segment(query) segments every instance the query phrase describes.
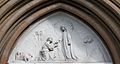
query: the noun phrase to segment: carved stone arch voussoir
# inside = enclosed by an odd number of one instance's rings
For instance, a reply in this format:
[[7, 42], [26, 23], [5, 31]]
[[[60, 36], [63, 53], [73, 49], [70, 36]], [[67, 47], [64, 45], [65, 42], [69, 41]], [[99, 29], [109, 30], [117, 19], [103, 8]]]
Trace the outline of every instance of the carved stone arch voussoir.
[[0, 59], [1, 60], [0, 63], [3, 64], [7, 64], [8, 59], [10, 55], [10, 54], [15, 46], [16, 44], [15, 42], [28, 26], [35, 22], [36, 19], [40, 18], [45, 15], [49, 13], [56, 12], [56, 10], [60, 10], [58, 9], [64, 10], [70, 13], [71, 15], [76, 16], [82, 19], [93, 28], [94, 28], [94, 29], [102, 38], [105, 42], [106, 45], [110, 51], [111, 55], [112, 58], [114, 63], [117, 64], [119, 64], [120, 63], [119, 58], [120, 60], [119, 52], [116, 47], [115, 43], [113, 43], [118, 41], [115, 41], [113, 37], [109, 31], [105, 30], [108, 28], [105, 28], [105, 27], [101, 22], [100, 20], [92, 16], [91, 16], [84, 11], [79, 9], [79, 8], [74, 7], [74, 6], [63, 3], [57, 3], [50, 5], [43, 8], [35, 12], [31, 15], [24, 19], [25, 20], [20, 21], [20, 23], [16, 26], [15, 27], [9, 34], [9, 36], [8, 34], [6, 38], [8, 39], [3, 38], [6, 39], [2, 42], [5, 43], [6, 43], [6, 45], [4, 49], [3, 48], [2, 57]]

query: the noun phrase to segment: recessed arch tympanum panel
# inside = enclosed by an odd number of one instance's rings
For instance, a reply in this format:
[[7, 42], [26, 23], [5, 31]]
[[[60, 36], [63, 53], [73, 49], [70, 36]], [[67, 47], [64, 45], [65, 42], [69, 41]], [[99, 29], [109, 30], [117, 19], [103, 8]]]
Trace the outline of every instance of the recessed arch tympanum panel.
[[106, 48], [103, 43], [103, 42], [96, 33], [80, 20], [66, 13], [62, 12], [56, 12], [46, 17], [41, 20], [40, 20], [36, 23], [32, 25], [26, 30], [24, 32], [16, 42], [17, 44], [13, 50], [9, 58], [8, 62], [9, 64], [18, 63], [26, 63], [24, 64], [31, 63], [45, 64], [47, 63], [49, 64], [49, 62], [52, 63], [63, 63], [61, 64], [68, 63], [103, 63], [101, 64], [107, 63], [112, 64], [112, 60], [109, 53], [108, 52]]
[[[120, 48], [120, 44], [119, 46], [120, 40], [120, 34], [119, 36], [120, 30], [120, 26], [119, 19], [120, 21], [120, 16], [119, 12], [120, 12], [118, 4], [116, 6], [116, 1], [100, 0], [93, 1], [91, 0], [62, 0], [31, 0], [27, 1], [19, 0], [4, 0], [6, 1], [2, 1], [2, 4], [0, 8], [0, 19], [0, 64], [6, 64], [16, 62], [16, 63], [20, 62], [27, 63], [40, 63], [40, 62], [44, 63], [44, 61], [49, 62], [60, 62], [71, 62], [69, 63], [78, 62], [76, 63], [85, 62], [107, 62], [115, 64], [120, 64]], [[53, 47], [58, 48], [64, 50], [59, 53], [64, 54], [61, 56], [56, 55], [56, 53], [52, 52], [50, 54], [46, 53], [45, 55], [45, 49], [44, 51], [45, 46], [43, 43], [50, 44], [48, 48], [51, 48], [51, 46], [55, 46]], [[37, 43], [39, 36], [42, 35], [44, 34], [42, 45], [35, 45], [34, 43], [38, 44]], [[15, 60], [15, 53], [16, 55], [23, 54], [22, 57], [24, 57], [24, 60], [19, 58], [18, 57], [18, 61]], [[67, 42], [70, 40], [71, 43], [68, 43], [68, 46], [64, 46], [60, 43]], [[53, 51], [53, 49], [49, 49], [49, 50], [46, 48], [48, 52], [49, 51]], [[35, 46], [40, 46], [37, 50]], [[71, 57], [69, 61], [67, 57], [70, 57]], [[48, 58], [54, 59], [52, 60], [48, 60]], [[40, 19], [39, 22], [35, 20]], [[66, 57], [66, 50], [68, 54]], [[56, 12], [58, 11], [63, 11], [61, 12]], [[58, 19], [60, 21], [55, 21]], [[52, 42], [52, 44], [47, 41]], [[59, 43], [61, 45], [58, 45], [58, 41]], [[30, 60], [35, 60], [33, 61], [28, 61]], [[58, 58], [58, 57], [62, 57], [63, 58]], [[91, 60], [87, 60], [90, 59], [91, 57]], [[54, 42], [55, 45], [53, 45]], [[49, 28], [44, 28], [47, 27]], [[46, 30], [41, 30], [44, 29]], [[32, 59], [27, 59], [30, 58]]]

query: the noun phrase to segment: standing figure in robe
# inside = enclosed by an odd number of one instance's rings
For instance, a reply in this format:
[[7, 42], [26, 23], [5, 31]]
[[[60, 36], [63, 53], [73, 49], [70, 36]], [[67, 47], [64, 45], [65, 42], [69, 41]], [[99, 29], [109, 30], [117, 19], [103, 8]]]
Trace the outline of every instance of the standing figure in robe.
[[78, 59], [74, 52], [73, 48], [72, 47], [72, 42], [73, 44], [71, 37], [71, 36], [68, 32], [66, 28], [63, 26], [60, 27], [60, 28], [62, 32], [62, 40], [61, 41], [63, 53], [65, 60], [77, 60]]

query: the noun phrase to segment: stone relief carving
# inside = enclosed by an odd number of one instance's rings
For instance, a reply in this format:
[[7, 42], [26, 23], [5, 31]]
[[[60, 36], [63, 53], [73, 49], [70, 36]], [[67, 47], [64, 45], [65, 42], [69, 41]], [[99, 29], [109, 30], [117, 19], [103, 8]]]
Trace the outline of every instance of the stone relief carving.
[[40, 51], [40, 58], [42, 61], [46, 61], [50, 59], [54, 60], [55, 56], [56, 57], [54, 53], [55, 48], [54, 50], [55, 46], [53, 42], [53, 38], [52, 37], [48, 37], [46, 41], [42, 47], [42, 49]]
[[25, 61], [26, 62], [33, 61], [33, 56], [30, 54], [26, 54], [23, 52], [20, 51], [16, 52], [15, 56], [15, 60], [18, 61]]
[[102, 41], [97, 37], [95, 33], [91, 31], [91, 30], [81, 23], [77, 23], [76, 21], [78, 20], [72, 20], [74, 19], [72, 16], [72, 18], [68, 15], [64, 13], [59, 12], [59, 13], [54, 14], [51, 16], [46, 19], [48, 20], [42, 20], [45, 22], [39, 23], [35, 23], [37, 24], [33, 25], [33, 28], [31, 28], [27, 31], [24, 33], [27, 35], [23, 35], [19, 41], [17, 47], [14, 49], [12, 54], [11, 54], [9, 62], [17, 63], [17, 62], [21, 61], [27, 63], [33, 63], [50, 62], [60, 62], [62, 63], [67, 62], [71, 62], [75, 63], [76, 62], [78, 63], [83, 62], [81, 63], [85, 62], [89, 63], [94, 62], [111, 62], [111, 60], [108, 53], [106, 51], [104, 47], [101, 43]]
[[[74, 61], [72, 60], [77, 61], [78, 57], [75, 55], [74, 50], [72, 46], [72, 42], [73, 44], [71, 37], [71, 36], [66, 28], [67, 27], [62, 26], [61, 25], [60, 30], [62, 34], [62, 38], [55, 42], [53, 42], [53, 38], [52, 37], [48, 37], [46, 41], [44, 43], [40, 51], [39, 52], [39, 57], [36, 58], [38, 62], [39, 61], [45, 61], [52, 60], [56, 60], [56, 58], [58, 58], [63, 57], [64, 59], [64, 61]], [[19, 51], [19, 53], [18, 51], [15, 55], [15, 60], [17, 60], [18, 62], [18, 60], [27, 62], [30, 61], [33, 56], [30, 54], [24, 54], [24, 53]], [[43, 33], [42, 35], [42, 31], [38, 32], [36, 30], [35, 34], [36, 40], [38, 40], [37, 44], [38, 43], [42, 43], [43, 42], [42, 39], [41, 40]]]
[[72, 41], [71, 36], [66, 28], [67, 27], [61, 26], [60, 29], [61, 27], [62, 34], [62, 38], [61, 42], [63, 50], [63, 53], [65, 60], [77, 60], [78, 59], [74, 52], [72, 45], [73, 42]]

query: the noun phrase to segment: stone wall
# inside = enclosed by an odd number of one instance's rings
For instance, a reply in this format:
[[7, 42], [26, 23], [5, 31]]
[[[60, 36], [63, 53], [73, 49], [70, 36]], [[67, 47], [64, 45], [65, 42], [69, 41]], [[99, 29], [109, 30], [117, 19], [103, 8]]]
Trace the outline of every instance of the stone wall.
[[67, 0], [23, 0], [0, 0], [0, 64], [7, 64], [9, 56], [16, 45], [17, 44], [16, 41], [21, 35], [28, 27], [36, 22], [41, 19], [55, 12], [57, 12], [59, 11], [67, 13], [81, 20], [83, 20], [83, 22], [94, 30], [105, 43], [104, 43], [108, 49], [111, 55], [112, 59], [115, 64], [120, 64], [120, 34], [120, 5], [119, 0], [110, 0], [112, 1], [106, 0], [75, 0], [71, 1]]

